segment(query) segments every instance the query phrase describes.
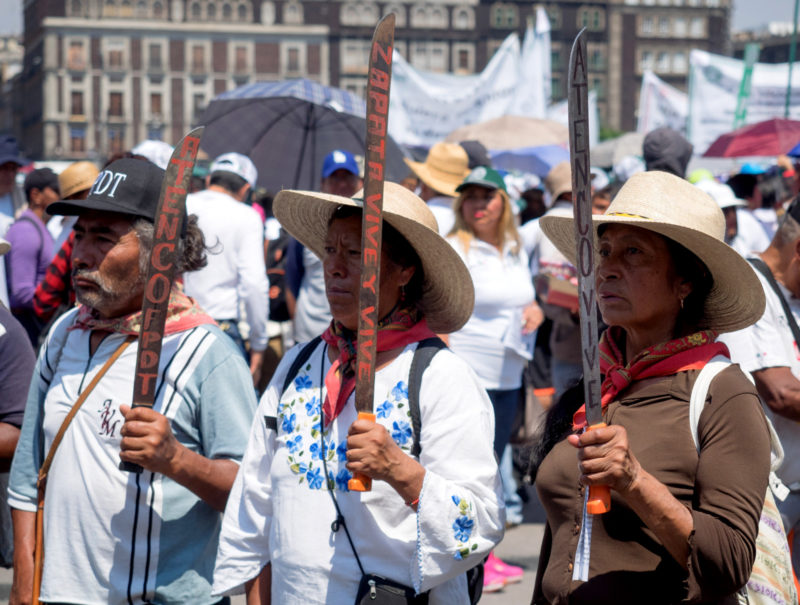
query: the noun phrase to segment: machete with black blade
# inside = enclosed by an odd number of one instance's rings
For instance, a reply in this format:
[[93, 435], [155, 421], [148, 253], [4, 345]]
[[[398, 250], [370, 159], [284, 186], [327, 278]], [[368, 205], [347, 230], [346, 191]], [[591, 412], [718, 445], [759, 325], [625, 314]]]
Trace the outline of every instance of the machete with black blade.
[[[175, 277], [175, 270], [178, 259], [178, 244], [185, 225], [185, 202], [204, 127], [198, 127], [183, 137], [175, 147], [167, 167], [154, 220], [154, 237], [148, 265], [142, 309], [142, 320], [139, 334], [133, 394], [132, 407], [154, 407], [158, 371], [165, 325], [168, 312], [170, 294]], [[143, 469], [138, 464], [121, 461], [119, 469], [140, 474]]]
[[[570, 55], [568, 79], [568, 108], [570, 156], [574, 206], [574, 222], [576, 245], [576, 264], [579, 286], [579, 308], [586, 419], [589, 430], [604, 427], [601, 402], [598, 338], [598, 321], [596, 309], [595, 258], [594, 229], [592, 219], [589, 135], [589, 119], [585, 30], [581, 29], [573, 44]], [[601, 514], [610, 510], [610, 492], [608, 486], [590, 486], [586, 509], [589, 514]]]
[[[363, 195], [361, 254], [361, 285], [359, 293], [359, 316], [357, 342], [355, 401], [359, 419], [376, 420], [373, 411], [374, 401], [375, 361], [377, 352], [378, 314], [382, 236], [383, 200], [385, 173], [385, 159], [391, 75], [391, 65], [394, 39], [395, 15], [389, 12], [377, 25], [373, 35], [369, 64], [367, 91], [367, 120], [365, 154], [365, 175]], [[348, 483], [348, 489], [355, 491], [371, 491], [371, 477], [356, 473]]]

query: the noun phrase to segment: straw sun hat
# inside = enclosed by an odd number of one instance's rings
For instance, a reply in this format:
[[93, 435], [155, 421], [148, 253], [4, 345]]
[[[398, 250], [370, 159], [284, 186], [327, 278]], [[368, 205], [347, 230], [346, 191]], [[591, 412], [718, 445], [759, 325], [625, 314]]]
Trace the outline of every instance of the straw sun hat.
[[[437, 223], [428, 206], [412, 192], [398, 184], [386, 182], [384, 186], [383, 218], [405, 237], [421, 259], [425, 277], [420, 304], [430, 329], [438, 333], [450, 333], [462, 327], [472, 314], [474, 303], [474, 291], [470, 273], [452, 246], [439, 235]], [[308, 191], [282, 190], [276, 196], [273, 203], [274, 215], [288, 232], [320, 258], [324, 257], [324, 244], [330, 219], [334, 211], [340, 206], [363, 207], [362, 190], [351, 198]]]
[[427, 185], [439, 193], [452, 197], [457, 197], [456, 187], [461, 184], [464, 179], [469, 173], [469, 158], [467, 153], [460, 144], [440, 142], [432, 146], [424, 162], [416, 162], [408, 159], [404, 160], [414, 174]]
[[[760, 282], [749, 263], [724, 242], [725, 222], [723, 214], [716, 202], [701, 190], [683, 179], [664, 172], [653, 171], [635, 174], [625, 184], [611, 203], [605, 214], [592, 217], [596, 236], [597, 227], [604, 224], [624, 224], [647, 229], [671, 239], [693, 252], [707, 267], [713, 279], [713, 286], [706, 299], [701, 327], [723, 332], [736, 331], [754, 323], [764, 314], [765, 296]], [[575, 237], [572, 217], [546, 215], [539, 220], [544, 233], [572, 263], [576, 260]]]

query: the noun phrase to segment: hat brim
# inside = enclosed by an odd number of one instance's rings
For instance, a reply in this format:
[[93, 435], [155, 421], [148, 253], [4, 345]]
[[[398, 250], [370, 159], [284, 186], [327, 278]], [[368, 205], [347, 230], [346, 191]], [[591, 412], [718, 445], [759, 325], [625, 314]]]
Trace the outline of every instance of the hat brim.
[[404, 160], [417, 177], [427, 185], [439, 193], [451, 197], [457, 197], [458, 193], [457, 188], [462, 182], [467, 175], [468, 171], [461, 177], [449, 178], [445, 175], [440, 174], [431, 170], [429, 166], [423, 162], [418, 162], [407, 159]]
[[137, 212], [130, 208], [126, 208], [105, 202], [94, 200], [89, 198], [82, 200], [61, 200], [51, 204], [46, 208], [49, 215], [63, 215], [67, 216], [78, 215], [91, 211], [109, 212], [117, 214], [124, 214], [144, 218], [152, 222], [152, 217], [140, 212]]
[[[765, 305], [765, 295], [760, 281], [749, 263], [726, 243], [702, 232], [688, 227], [631, 216], [594, 215], [592, 219], [595, 238], [595, 249], [597, 249], [597, 230], [601, 225], [618, 224], [634, 226], [649, 230], [671, 239], [693, 252], [707, 267], [713, 278], [713, 285], [706, 299], [704, 314], [700, 327], [721, 332], [732, 332], [751, 325], [763, 316]], [[541, 217], [540, 224], [543, 232], [569, 261], [575, 265], [577, 255], [575, 245], [574, 220], [572, 216], [551, 214]]]
[[[453, 332], [461, 328], [471, 316], [474, 306], [474, 291], [469, 271], [453, 247], [434, 230], [412, 218], [412, 212], [399, 213], [399, 209], [391, 208], [386, 195], [382, 218], [400, 232], [415, 250], [420, 258], [425, 276], [420, 306], [432, 331], [443, 334]], [[276, 195], [273, 204], [274, 215], [285, 229], [301, 243], [322, 259], [324, 255], [324, 245], [331, 216], [338, 206], [364, 207], [360, 200], [333, 195], [307, 191], [283, 190]]]
[[0, 156], [0, 165], [11, 162], [16, 164], [21, 167], [28, 165], [29, 161], [17, 155], [6, 155], [4, 156]]

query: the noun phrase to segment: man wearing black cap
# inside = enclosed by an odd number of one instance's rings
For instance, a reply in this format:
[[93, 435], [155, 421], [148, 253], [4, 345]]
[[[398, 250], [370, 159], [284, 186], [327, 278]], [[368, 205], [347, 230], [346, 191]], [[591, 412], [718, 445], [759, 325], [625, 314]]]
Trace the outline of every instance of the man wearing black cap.
[[[56, 214], [78, 215], [72, 263], [75, 292], [81, 306], [63, 315], [54, 326], [41, 350], [27, 402], [21, 436], [10, 474], [9, 503], [13, 510], [15, 553], [12, 602], [27, 602], [31, 596], [38, 470], [66, 416], [81, 395], [86, 398], [64, 433], [48, 475], [44, 509], [44, 565], [40, 600], [57, 603], [185, 603], [211, 605], [210, 583], [222, 510], [242, 456], [256, 402], [247, 366], [231, 342], [204, 312], [175, 285], [171, 291], [156, 383], [154, 408], [130, 408], [140, 325], [149, 320], [141, 313], [145, 278], [155, 231], [170, 222], [153, 223], [164, 171], [143, 160], [124, 159], [111, 163], [97, 178], [86, 200], [59, 201], [50, 208]], [[203, 237], [192, 216], [180, 232], [178, 272], [193, 271], [205, 263]], [[119, 470], [120, 459], [143, 466], [141, 475]], [[133, 337], [133, 341], [125, 350], [120, 346]]]
[[0, 136], [0, 214], [12, 218], [18, 215], [25, 206], [25, 197], [22, 190], [16, 183], [16, 176], [20, 167], [28, 163], [20, 154], [16, 138], [11, 135]]
[[59, 199], [59, 185], [57, 176], [49, 167], [32, 170], [25, 179], [24, 187], [28, 205], [8, 231], [6, 237], [12, 247], [5, 259], [10, 308], [13, 314], [25, 328], [33, 345], [37, 347], [40, 325], [33, 311], [33, 298], [36, 287], [43, 279], [48, 266], [53, 256], [53, 239], [46, 225], [47, 212], [48, 206]]

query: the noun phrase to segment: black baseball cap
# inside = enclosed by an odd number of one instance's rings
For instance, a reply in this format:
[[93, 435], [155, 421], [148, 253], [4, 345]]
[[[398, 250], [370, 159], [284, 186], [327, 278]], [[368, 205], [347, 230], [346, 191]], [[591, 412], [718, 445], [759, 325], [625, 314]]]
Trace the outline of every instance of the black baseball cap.
[[154, 222], [165, 171], [149, 161], [131, 158], [123, 158], [113, 162], [101, 171], [91, 188], [88, 197], [83, 200], [62, 200], [48, 206], [48, 213], [52, 215], [79, 215], [87, 211], [94, 210], [126, 214], [147, 219]]

